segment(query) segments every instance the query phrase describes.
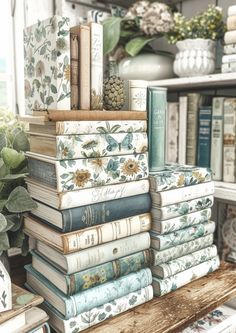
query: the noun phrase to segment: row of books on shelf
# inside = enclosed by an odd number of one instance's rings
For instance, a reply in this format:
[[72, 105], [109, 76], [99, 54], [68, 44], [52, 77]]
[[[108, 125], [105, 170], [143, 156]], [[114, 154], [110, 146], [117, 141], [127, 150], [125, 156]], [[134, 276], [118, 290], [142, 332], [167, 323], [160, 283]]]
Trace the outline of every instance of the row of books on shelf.
[[235, 160], [236, 116], [236, 98], [204, 96], [198, 93], [190, 93], [186, 96], [179, 96], [179, 102], [172, 102], [168, 103], [166, 126], [166, 161], [172, 163], [176, 163], [196, 165], [204, 167], [210, 167], [213, 171], [213, 179], [218, 181], [235, 182], [236, 158]]

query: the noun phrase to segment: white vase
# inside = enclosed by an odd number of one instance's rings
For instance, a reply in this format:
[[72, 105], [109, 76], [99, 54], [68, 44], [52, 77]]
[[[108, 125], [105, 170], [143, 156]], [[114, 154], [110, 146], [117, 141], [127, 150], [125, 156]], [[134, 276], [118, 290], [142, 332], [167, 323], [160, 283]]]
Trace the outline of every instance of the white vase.
[[199, 38], [195, 39], [188, 39], [181, 41], [177, 42], [176, 45], [179, 51], [176, 55], [174, 63], [174, 71], [177, 76], [182, 77], [198, 76], [210, 74], [214, 72], [215, 68], [215, 41], [208, 39], [204, 39]]
[[163, 53], [158, 54], [152, 53], [145, 53], [132, 57], [128, 57], [121, 60], [119, 64], [119, 75], [122, 79], [127, 80], [145, 80], [149, 81], [162, 79], [169, 78], [173, 77], [173, 60], [172, 55]]

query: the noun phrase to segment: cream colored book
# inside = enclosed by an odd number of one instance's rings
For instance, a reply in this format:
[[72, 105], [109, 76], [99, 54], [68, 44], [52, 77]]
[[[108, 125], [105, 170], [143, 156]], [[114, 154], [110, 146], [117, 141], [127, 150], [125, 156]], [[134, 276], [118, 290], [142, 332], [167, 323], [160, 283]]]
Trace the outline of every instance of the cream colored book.
[[90, 27], [86, 25], [81, 25], [80, 28], [80, 70], [79, 68], [80, 76], [80, 81], [79, 85], [80, 91], [80, 109], [83, 110], [90, 110], [90, 60], [91, 62], [90, 55], [90, 49], [91, 45], [90, 34]]
[[225, 44], [232, 44], [236, 43], [236, 30], [231, 30], [233, 31], [227, 31], [224, 36], [224, 40]]

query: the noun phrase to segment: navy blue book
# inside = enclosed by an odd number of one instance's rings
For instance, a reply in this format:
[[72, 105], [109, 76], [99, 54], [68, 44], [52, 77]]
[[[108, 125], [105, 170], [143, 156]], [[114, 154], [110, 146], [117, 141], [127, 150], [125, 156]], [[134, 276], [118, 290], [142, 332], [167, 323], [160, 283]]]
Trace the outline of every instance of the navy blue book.
[[211, 133], [212, 111], [212, 107], [210, 106], [204, 106], [199, 109], [199, 116], [198, 137], [198, 150], [197, 161], [197, 165], [201, 167], [205, 167], [209, 168], [210, 166], [211, 150]]

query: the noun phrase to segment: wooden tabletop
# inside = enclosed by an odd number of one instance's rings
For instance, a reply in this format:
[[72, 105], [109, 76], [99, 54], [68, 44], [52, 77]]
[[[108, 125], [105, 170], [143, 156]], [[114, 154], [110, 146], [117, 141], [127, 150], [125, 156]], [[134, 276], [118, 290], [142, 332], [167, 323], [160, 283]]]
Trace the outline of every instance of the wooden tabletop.
[[220, 268], [216, 271], [183, 287], [160, 298], [155, 297], [152, 301], [137, 307], [120, 315], [105, 321], [94, 328], [85, 330], [84, 333], [92, 332], [97, 333], [174, 333], [178, 332], [220, 305], [232, 298], [236, 297], [236, 265], [222, 262]]

